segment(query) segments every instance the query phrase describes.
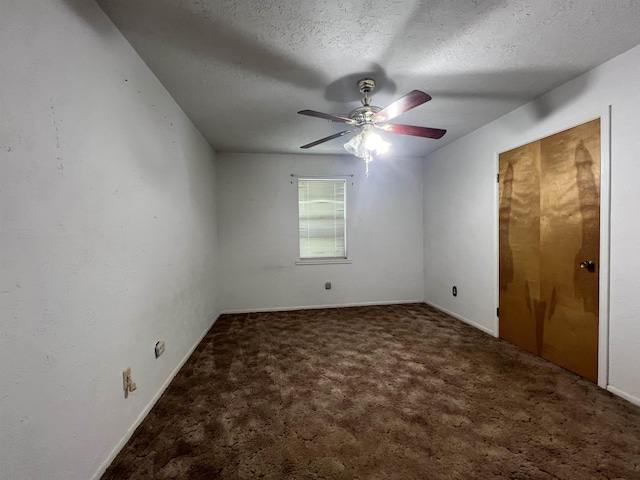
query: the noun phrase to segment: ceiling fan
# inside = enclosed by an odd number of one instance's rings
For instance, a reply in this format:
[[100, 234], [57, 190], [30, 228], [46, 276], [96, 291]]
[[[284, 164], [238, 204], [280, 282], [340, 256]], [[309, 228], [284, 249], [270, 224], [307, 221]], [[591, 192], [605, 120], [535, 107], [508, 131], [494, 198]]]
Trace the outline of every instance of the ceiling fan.
[[364, 95], [362, 106], [353, 110], [346, 116], [328, 114], [311, 110], [304, 110], [297, 112], [300, 114], [324, 119], [334, 122], [346, 124], [353, 128], [326, 137], [300, 147], [304, 150], [323, 143], [356, 132], [360, 132], [355, 137], [344, 145], [345, 149], [350, 153], [363, 158], [367, 164], [371, 161], [374, 153], [381, 154], [387, 151], [389, 144], [374, 132], [374, 128], [391, 133], [438, 139], [445, 134], [447, 130], [409, 125], [388, 123], [386, 122], [432, 99], [429, 95], [419, 90], [412, 91], [383, 109], [371, 104], [371, 98], [369, 94], [375, 89], [375, 80], [368, 78], [357, 81], [359, 92]]

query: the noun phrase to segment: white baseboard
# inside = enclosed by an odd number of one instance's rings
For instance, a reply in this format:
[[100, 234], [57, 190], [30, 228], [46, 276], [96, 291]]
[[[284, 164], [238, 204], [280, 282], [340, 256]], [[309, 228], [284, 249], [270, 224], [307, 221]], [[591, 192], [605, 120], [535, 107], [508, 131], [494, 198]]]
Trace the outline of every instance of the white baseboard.
[[413, 300], [382, 301], [368, 302], [360, 302], [341, 304], [336, 304], [297, 306], [257, 308], [224, 310], [221, 314], [234, 314], [255, 313], [283, 311], [332, 308], [340, 308], [360, 306], [390, 305], [399, 304], [422, 303], [429, 305], [441, 311], [490, 335], [496, 336], [492, 330], [454, 313], [435, 304], [419, 299]]
[[629, 394], [610, 385], [608, 385], [606, 389], [617, 396], [618, 396], [626, 400], [635, 405], [640, 406], [640, 398], [635, 397]]
[[426, 301], [424, 303], [443, 312], [444, 313], [472, 326], [492, 336], [497, 337], [496, 333], [492, 330], [466, 318], [448, 310], [436, 304]]
[[219, 313], [213, 320], [200, 337], [189, 350], [169, 376], [151, 400], [138, 416], [133, 424], [128, 430], [96, 472], [91, 478], [93, 480], [99, 480], [109, 466], [134, 433], [137, 427], [139, 426], [168, 387], [172, 381], [215, 323], [221, 314]]
[[310, 305], [304, 306], [271, 307], [263, 308], [235, 309], [225, 310], [220, 314], [238, 314], [251, 313], [272, 312], [298, 310], [336, 308], [363, 306], [388, 305], [418, 303], [424, 303], [423, 299], [417, 299], [415, 300], [396, 300], [368, 302], [360, 302], [341, 304]]

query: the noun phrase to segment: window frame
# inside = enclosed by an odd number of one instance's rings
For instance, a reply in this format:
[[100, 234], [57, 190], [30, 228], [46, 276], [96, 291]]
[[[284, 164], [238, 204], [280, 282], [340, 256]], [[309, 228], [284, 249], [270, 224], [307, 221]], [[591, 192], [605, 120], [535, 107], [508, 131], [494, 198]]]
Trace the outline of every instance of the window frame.
[[[326, 176], [310, 177], [300, 176], [297, 180], [296, 185], [297, 219], [296, 223], [297, 227], [297, 239], [298, 249], [296, 265], [311, 265], [334, 264], [350, 264], [351, 262], [348, 256], [349, 252], [347, 240], [348, 234], [347, 222], [348, 182], [346, 178]], [[343, 196], [344, 210], [344, 257], [308, 257], [302, 258], [301, 254], [300, 241], [300, 183], [310, 181], [314, 182], [329, 181], [331, 182], [340, 181], [344, 182], [344, 192]]]

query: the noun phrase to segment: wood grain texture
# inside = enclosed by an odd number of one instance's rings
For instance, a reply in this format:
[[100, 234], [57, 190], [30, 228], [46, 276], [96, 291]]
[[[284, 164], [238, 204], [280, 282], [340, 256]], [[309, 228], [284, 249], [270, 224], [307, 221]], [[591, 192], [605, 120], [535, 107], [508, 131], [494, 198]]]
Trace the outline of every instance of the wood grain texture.
[[500, 337], [536, 354], [540, 354], [540, 349], [536, 342], [538, 338], [536, 318], [540, 307], [537, 303], [540, 296], [540, 214], [539, 169], [540, 147], [539, 143], [531, 143], [500, 155], [500, 228], [499, 237], [500, 259]]
[[[600, 120], [597, 119], [499, 155], [502, 183], [500, 184], [500, 336], [505, 339], [585, 377], [597, 382], [598, 319], [599, 212]], [[593, 272], [579, 266], [582, 261], [593, 261], [597, 267]]]
[[593, 381], [597, 381], [598, 321], [598, 274], [579, 267], [582, 260], [590, 260], [599, 265], [599, 206], [600, 120], [595, 120], [541, 140], [541, 209], [544, 213], [541, 220], [541, 249], [544, 253], [541, 265], [541, 296], [550, 301], [550, 309], [544, 319], [545, 338], [542, 356]]

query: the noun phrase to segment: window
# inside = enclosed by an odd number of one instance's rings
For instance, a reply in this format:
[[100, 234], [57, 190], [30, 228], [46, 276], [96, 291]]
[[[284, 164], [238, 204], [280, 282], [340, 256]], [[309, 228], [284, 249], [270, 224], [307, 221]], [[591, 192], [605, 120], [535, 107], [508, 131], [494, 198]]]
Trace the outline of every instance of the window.
[[299, 237], [299, 250], [300, 260], [343, 260], [347, 258], [346, 251], [346, 179], [309, 179], [299, 178], [298, 183]]

